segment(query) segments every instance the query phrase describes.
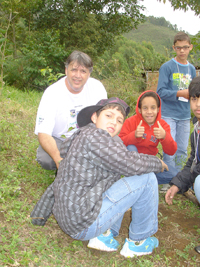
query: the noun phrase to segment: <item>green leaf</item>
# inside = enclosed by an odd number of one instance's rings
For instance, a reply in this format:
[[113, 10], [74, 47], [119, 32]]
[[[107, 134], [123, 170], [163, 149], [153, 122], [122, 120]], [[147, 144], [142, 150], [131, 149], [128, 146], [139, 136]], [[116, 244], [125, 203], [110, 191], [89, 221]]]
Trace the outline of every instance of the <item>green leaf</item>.
[[8, 40], [7, 38], [0, 38], [0, 43], [2, 43]]

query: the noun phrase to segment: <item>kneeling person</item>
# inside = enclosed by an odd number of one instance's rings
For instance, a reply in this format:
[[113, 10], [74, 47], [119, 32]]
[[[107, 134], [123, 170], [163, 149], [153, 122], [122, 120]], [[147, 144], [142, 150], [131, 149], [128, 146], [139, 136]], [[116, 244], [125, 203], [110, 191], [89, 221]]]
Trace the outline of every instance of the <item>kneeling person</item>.
[[[142, 93], [138, 98], [136, 108], [136, 114], [128, 118], [125, 122], [119, 135], [123, 142], [127, 147], [128, 150], [151, 155], [156, 155], [158, 152], [158, 146], [160, 142], [164, 153], [168, 155], [174, 155], [177, 149], [177, 145], [171, 135], [170, 131], [170, 127], [161, 117], [161, 101], [159, 95], [153, 91], [149, 90]], [[161, 173], [155, 173], [158, 180], [158, 184], [169, 184], [172, 178], [176, 175], [178, 171], [172, 166], [168, 165], [169, 170]]]
[[[172, 179], [170, 183], [171, 187], [167, 192], [165, 196], [165, 201], [166, 199], [167, 204], [171, 205], [173, 203], [173, 199], [178, 192], [185, 193], [194, 183], [194, 191], [198, 201], [200, 204], [200, 146], [200, 138], [199, 140], [200, 132], [200, 76], [193, 79], [189, 86], [189, 91], [190, 107], [194, 114], [196, 118], [196, 122], [194, 125], [194, 130], [191, 135], [191, 154], [187, 162], [182, 170]], [[200, 246], [198, 246], [194, 249], [200, 254]]]
[[[88, 247], [106, 251], [116, 251], [119, 245], [118, 241], [113, 238], [118, 235], [124, 213], [130, 208], [132, 208], [132, 220], [129, 227], [129, 238], [126, 239], [123, 247], [120, 253], [126, 257], [130, 257], [152, 253], [153, 249], [158, 246], [158, 239], [150, 236], [157, 232], [158, 226], [157, 211], [158, 213], [158, 189], [157, 180], [153, 172], [159, 172], [168, 167], [157, 157], [128, 151], [121, 141], [115, 139], [123, 124], [125, 117], [129, 112], [129, 106], [123, 101], [115, 97], [108, 99], [103, 99], [93, 106], [86, 107], [79, 112], [77, 121], [80, 128], [67, 140], [62, 144], [61, 153], [63, 159], [60, 163], [57, 176], [55, 180], [47, 189], [36, 205], [31, 215], [33, 224], [40, 225], [44, 225], [52, 212], [63, 231], [74, 239], [84, 241], [89, 240]], [[121, 179], [121, 175], [127, 176]]]

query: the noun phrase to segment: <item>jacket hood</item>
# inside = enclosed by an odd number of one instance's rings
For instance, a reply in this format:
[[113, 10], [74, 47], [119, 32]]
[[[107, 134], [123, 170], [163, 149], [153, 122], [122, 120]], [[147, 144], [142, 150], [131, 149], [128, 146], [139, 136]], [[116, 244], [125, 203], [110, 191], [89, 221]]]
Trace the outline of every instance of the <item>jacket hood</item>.
[[136, 113], [139, 117], [141, 121], [142, 119], [144, 123], [145, 122], [143, 118], [141, 112], [140, 114], [138, 106], [140, 98], [146, 93], [148, 92], [152, 92], [156, 94], [158, 96], [160, 103], [159, 111], [156, 118], [156, 122], [157, 120], [160, 121], [161, 119], [161, 100], [159, 96], [155, 91], [151, 90], [146, 90], [148, 91], [144, 91], [138, 98], [136, 108]]

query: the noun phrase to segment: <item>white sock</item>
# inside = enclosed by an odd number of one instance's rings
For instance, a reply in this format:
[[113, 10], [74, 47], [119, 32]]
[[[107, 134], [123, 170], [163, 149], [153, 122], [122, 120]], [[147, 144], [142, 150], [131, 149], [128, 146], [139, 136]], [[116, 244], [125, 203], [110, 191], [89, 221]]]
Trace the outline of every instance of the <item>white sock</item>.
[[138, 246], [142, 245], [146, 239], [145, 240], [137, 241], [132, 240], [129, 238], [130, 243], [131, 242], [134, 242], [135, 245]]

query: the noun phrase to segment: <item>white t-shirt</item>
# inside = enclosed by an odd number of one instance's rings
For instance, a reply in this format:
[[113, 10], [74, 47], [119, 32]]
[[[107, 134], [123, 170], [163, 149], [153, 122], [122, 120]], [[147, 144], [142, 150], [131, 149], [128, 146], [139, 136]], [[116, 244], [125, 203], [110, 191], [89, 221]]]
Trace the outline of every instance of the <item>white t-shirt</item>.
[[[45, 133], [58, 138], [61, 138], [62, 135], [69, 136], [77, 129], [77, 115], [82, 108], [95, 104], [102, 99], [107, 99], [107, 93], [102, 83], [94, 78], [89, 78], [84, 86], [83, 90], [78, 94], [74, 94], [70, 93], [65, 84], [65, 76], [55, 83], [49, 86], [45, 91], [40, 102], [37, 114], [35, 130], [35, 134], [41, 133]], [[74, 130], [71, 131], [72, 127]]]

